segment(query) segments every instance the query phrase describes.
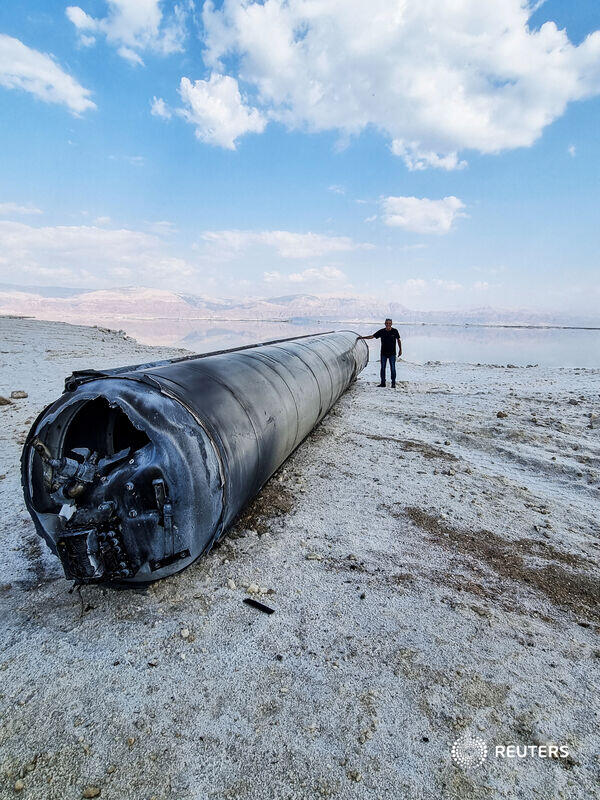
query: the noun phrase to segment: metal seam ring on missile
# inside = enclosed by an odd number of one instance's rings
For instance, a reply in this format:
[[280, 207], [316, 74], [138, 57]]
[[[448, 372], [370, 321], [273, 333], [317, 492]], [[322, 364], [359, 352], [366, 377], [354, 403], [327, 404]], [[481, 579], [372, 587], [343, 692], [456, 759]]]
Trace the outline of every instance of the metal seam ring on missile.
[[38, 532], [60, 558], [66, 577], [77, 582], [145, 583], [180, 571], [213, 545], [249, 501], [326, 414], [369, 361], [367, 344], [351, 331], [341, 331], [293, 338], [211, 353], [99, 371], [77, 371], [65, 380], [65, 393], [40, 414], [29, 433], [22, 455], [22, 480], [26, 504]]

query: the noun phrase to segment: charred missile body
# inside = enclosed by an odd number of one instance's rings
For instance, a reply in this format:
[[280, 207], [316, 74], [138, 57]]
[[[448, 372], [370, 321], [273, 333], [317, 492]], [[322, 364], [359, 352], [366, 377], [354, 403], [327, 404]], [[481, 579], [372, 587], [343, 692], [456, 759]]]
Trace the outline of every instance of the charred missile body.
[[339, 399], [368, 361], [368, 346], [353, 333], [344, 331], [291, 339], [211, 354], [101, 371], [78, 372], [67, 378], [63, 395], [41, 413], [29, 433], [22, 456], [22, 479], [26, 504], [38, 532], [61, 561], [66, 577], [77, 582], [145, 583], [181, 571], [216, 542], [247, 503]]

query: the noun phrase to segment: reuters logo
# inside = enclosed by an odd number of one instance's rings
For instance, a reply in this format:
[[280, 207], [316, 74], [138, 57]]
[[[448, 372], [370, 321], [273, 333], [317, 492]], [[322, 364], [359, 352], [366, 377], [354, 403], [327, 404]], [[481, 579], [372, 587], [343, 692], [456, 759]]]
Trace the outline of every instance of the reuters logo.
[[486, 759], [488, 752], [487, 744], [482, 738], [465, 735], [454, 741], [451, 750], [451, 756], [454, 762], [459, 766], [466, 769], [480, 766]]

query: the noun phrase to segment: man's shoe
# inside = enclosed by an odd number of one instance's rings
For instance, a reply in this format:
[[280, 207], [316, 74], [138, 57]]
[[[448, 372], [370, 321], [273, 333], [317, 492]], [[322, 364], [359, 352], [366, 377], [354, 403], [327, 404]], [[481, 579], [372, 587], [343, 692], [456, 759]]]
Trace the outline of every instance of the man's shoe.
[[382, 383], [378, 384], [378, 387], [385, 387], [386, 385], [385, 383]]
[[396, 387], [396, 386], [395, 382], [392, 382], [391, 384], [391, 388], [395, 389]]

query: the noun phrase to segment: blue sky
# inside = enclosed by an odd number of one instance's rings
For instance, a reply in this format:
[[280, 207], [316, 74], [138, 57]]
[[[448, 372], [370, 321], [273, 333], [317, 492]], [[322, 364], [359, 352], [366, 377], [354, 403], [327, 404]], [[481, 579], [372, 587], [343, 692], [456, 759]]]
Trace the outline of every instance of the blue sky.
[[412, 1], [306, 0], [227, 0], [223, 3], [146, 0], [79, 0], [78, 4], [6, 0], [0, 7], [0, 101], [1, 105], [0, 282], [91, 288], [139, 285], [220, 297], [269, 296], [303, 292], [385, 298], [423, 309], [491, 306], [595, 311], [600, 300], [598, 215], [600, 159], [600, 6], [591, 0], [551, 1], [528, 8], [519, 0]]

